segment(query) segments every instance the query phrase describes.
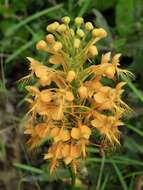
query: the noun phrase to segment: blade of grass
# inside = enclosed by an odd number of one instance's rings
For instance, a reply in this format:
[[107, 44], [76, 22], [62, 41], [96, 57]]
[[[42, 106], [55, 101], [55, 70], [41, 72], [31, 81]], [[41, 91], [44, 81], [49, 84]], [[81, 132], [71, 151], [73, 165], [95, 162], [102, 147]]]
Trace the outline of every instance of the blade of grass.
[[120, 182], [122, 186], [123, 190], [128, 190], [127, 184], [126, 183], [121, 172], [117, 166], [113, 161], [112, 164], [116, 172]]
[[100, 189], [102, 177], [103, 173], [105, 160], [105, 156], [102, 157], [102, 158], [100, 170], [97, 183], [96, 190], [100, 190], [101, 188]]
[[127, 178], [138, 175], [143, 175], [143, 171], [138, 171], [136, 172], [131, 172], [127, 175], [124, 177]]
[[87, 12], [87, 10], [92, 3], [92, 0], [85, 0], [83, 5], [80, 10], [78, 16], [82, 16], [86, 13], [84, 12]]
[[[2, 57], [0, 57], [0, 65], [1, 75], [2, 81], [1, 79], [2, 83], [1, 88], [2, 86], [5, 91], [6, 89], [6, 81], [4, 71], [4, 63], [2, 62], [4, 62]], [[1, 51], [2, 53], [4, 52], [2, 51]]]
[[[35, 36], [35, 32], [31, 29], [33, 28], [30, 28], [30, 25], [29, 27], [26, 23], [24, 26], [27, 31], [34, 37]], [[20, 18], [15, 15], [13, 15], [13, 17], [16, 21], [20, 22], [21, 20], [21, 18]], [[9, 28], [9, 30], [10, 30], [10, 29]]]
[[12, 27], [8, 30], [7, 31], [6, 35], [8, 36], [11, 35], [17, 30], [24, 25], [42, 16], [55, 11], [59, 10], [62, 6], [62, 4], [58, 4], [60, 5], [57, 5], [53, 7], [45, 9], [30, 16], [20, 22]]
[[143, 162], [141, 161], [136, 160], [128, 158], [129, 157], [121, 156], [122, 157], [118, 156], [114, 156], [113, 159], [116, 159], [120, 161], [120, 160], [124, 162], [127, 162], [129, 164], [134, 164], [138, 165], [143, 166]]
[[139, 90], [138, 90], [134, 84], [130, 81], [131, 80], [126, 77], [127, 76], [122, 76], [122, 78], [126, 83], [127, 81], [127, 83], [130, 88], [139, 99], [143, 102], [143, 93]]
[[140, 130], [129, 124], [127, 124], [127, 128], [131, 129], [133, 131], [139, 135], [143, 137], [143, 132]]
[[12, 164], [17, 168], [18, 168], [22, 170], [26, 170], [24, 171], [31, 172], [37, 174], [43, 174], [44, 173], [43, 170], [39, 169], [40, 168], [35, 168], [35, 167], [24, 164], [16, 163]]
[[39, 38], [36, 37], [34, 38], [33, 39], [22, 46], [16, 51], [7, 58], [5, 62], [7, 64], [13, 60], [24, 51], [32, 46], [36, 41], [40, 40], [40, 36]]
[[129, 186], [129, 190], [133, 190], [134, 188], [135, 177], [134, 174], [131, 178]]
[[17, 185], [17, 189], [15, 190], [21, 190], [21, 187], [23, 182], [23, 178], [21, 178], [18, 183]]
[[71, 15], [73, 8], [73, 0], [68, 0], [68, 11]]
[[89, 147], [87, 149], [88, 152], [95, 153], [99, 153], [99, 148], [97, 148], [93, 147], [95, 148]]
[[[143, 166], [143, 162], [131, 159], [120, 157], [122, 158], [118, 157], [114, 157], [113, 159], [107, 159], [106, 157], [105, 162], [106, 163], [112, 163], [113, 162], [117, 164], [121, 164], [130, 165], [135, 164], [141, 166]], [[100, 163], [101, 161], [101, 159], [99, 158], [87, 158], [87, 163], [95, 162]]]
[[106, 186], [107, 188], [107, 184], [109, 177], [109, 175], [110, 174], [106, 175], [104, 181], [103, 182], [100, 190], [105, 190]]

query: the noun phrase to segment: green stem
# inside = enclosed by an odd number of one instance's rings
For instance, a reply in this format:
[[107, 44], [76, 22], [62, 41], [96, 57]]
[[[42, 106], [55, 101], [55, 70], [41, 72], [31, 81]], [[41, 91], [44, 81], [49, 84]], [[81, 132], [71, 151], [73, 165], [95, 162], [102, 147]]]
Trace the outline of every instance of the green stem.
[[71, 178], [71, 190], [74, 190], [75, 186], [76, 178], [76, 176], [71, 167], [69, 167], [69, 170]]
[[101, 182], [104, 168], [105, 160], [105, 156], [104, 154], [102, 158], [101, 165], [99, 175], [97, 183], [96, 190], [100, 190]]

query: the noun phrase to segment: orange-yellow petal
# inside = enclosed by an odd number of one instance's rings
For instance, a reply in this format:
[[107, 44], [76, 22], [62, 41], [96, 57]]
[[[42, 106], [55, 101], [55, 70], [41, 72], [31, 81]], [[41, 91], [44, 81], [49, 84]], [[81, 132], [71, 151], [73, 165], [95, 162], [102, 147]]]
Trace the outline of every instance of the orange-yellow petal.
[[62, 151], [62, 156], [64, 157], [68, 157], [70, 153], [70, 145], [69, 144], [65, 144], [64, 146], [63, 144]]
[[71, 133], [71, 137], [74, 139], [79, 139], [81, 137], [80, 130], [79, 128], [72, 128]]
[[56, 127], [52, 129], [50, 133], [51, 137], [53, 137], [53, 138], [59, 135], [60, 129], [57, 127]]
[[89, 139], [89, 138], [91, 134], [91, 129], [85, 125], [81, 125], [83, 126], [80, 126], [80, 128], [82, 135], [84, 138]]
[[42, 101], [47, 103], [51, 101], [52, 99], [52, 93], [47, 89], [42, 91], [41, 90], [40, 97]]
[[66, 97], [67, 102], [68, 101], [73, 101], [74, 100], [74, 96], [72, 92], [68, 91], [67, 90], [65, 95]]
[[49, 62], [49, 63], [56, 64], [62, 64], [63, 62], [63, 60], [61, 56], [59, 55], [54, 55], [50, 57]]
[[105, 98], [107, 97], [102, 93], [100, 92], [96, 93], [94, 96], [94, 100], [98, 103], [103, 103], [107, 100]]
[[70, 138], [70, 132], [67, 130], [63, 130], [61, 134], [61, 140], [64, 141], [68, 141]]

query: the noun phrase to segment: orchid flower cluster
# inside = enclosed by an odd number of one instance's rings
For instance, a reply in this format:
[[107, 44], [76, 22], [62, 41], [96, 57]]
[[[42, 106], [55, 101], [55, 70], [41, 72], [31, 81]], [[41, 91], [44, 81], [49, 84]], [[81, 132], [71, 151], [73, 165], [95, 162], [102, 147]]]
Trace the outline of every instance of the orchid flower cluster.
[[74, 21], [74, 25], [71, 29], [70, 18], [66, 16], [67, 17], [62, 18], [62, 23], [56, 22], [48, 25], [47, 28], [48, 33], [44, 40], [39, 41], [36, 45], [36, 50], [46, 52], [48, 56], [48, 60], [44, 63], [30, 57], [28, 57], [30, 64], [30, 74], [22, 79], [24, 80], [31, 79], [36, 83], [25, 87], [29, 93], [29, 97], [25, 99], [29, 104], [30, 110], [29, 108], [27, 123], [26, 121], [25, 134], [29, 134], [29, 139], [27, 143], [31, 149], [41, 146], [46, 140], [50, 141], [50, 146], [44, 156], [44, 160], [50, 160], [50, 172], [52, 173], [62, 161], [66, 165], [70, 165], [75, 174], [76, 173], [79, 160], [86, 157], [87, 152], [87, 148], [91, 143], [91, 136], [94, 130], [101, 138], [101, 144], [103, 143], [112, 146], [120, 143], [120, 134], [119, 127], [123, 125], [122, 118], [123, 114], [127, 112], [130, 108], [125, 104], [121, 98], [125, 82], [118, 82], [115, 86], [106, 85], [103, 79], [106, 78], [114, 82], [118, 79], [120, 74], [131, 74], [129, 71], [119, 68], [120, 64], [119, 63], [120, 54], [116, 54], [111, 57], [111, 52], [108, 52], [102, 55], [100, 64], [92, 64], [92, 60], [94, 60], [98, 54], [98, 50], [96, 44], [99, 40], [107, 36], [107, 32], [102, 28], [95, 28], [91, 22], [86, 22], [85, 24], [83, 17], [76, 17]]

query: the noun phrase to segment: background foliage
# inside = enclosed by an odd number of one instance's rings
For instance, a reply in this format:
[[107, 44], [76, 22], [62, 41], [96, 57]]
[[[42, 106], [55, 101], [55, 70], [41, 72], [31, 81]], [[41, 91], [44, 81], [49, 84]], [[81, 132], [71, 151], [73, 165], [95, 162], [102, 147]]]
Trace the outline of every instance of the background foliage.
[[142, 128], [143, 120], [143, 95], [142, 91], [143, 77], [143, 37], [142, 33], [143, 29], [143, 0], [51, 0], [0, 0], [0, 61], [1, 67], [0, 71], [1, 75], [0, 82], [0, 189], [15, 189], [19, 190], [48, 189], [67, 189], [69, 184], [69, 174], [67, 170], [59, 169], [54, 176], [48, 176], [47, 165], [43, 160], [40, 154], [41, 150], [38, 150], [32, 155], [27, 152], [25, 146], [25, 139], [23, 135], [23, 116], [26, 110], [23, 100], [25, 93], [24, 87], [16, 82], [28, 72], [26, 56], [38, 57], [43, 60], [45, 56], [40, 54], [35, 51], [35, 43], [45, 35], [47, 24], [55, 20], [60, 20], [61, 17], [67, 15], [73, 18], [77, 16], [83, 16], [86, 21], [93, 21], [97, 27], [104, 27], [108, 32], [108, 37], [98, 45], [102, 53], [106, 51], [118, 52], [122, 52], [121, 67], [126, 67], [134, 73], [136, 77], [133, 81], [123, 78], [127, 83], [126, 91], [124, 95], [124, 100], [131, 106], [134, 111], [133, 115], [125, 119], [125, 126], [121, 128], [122, 133], [121, 146], [114, 152], [109, 151], [103, 158], [97, 149], [89, 148], [88, 153], [87, 166], [82, 169], [77, 177], [76, 189], [117, 190], [138, 190], [142, 189], [143, 181], [143, 132]]

